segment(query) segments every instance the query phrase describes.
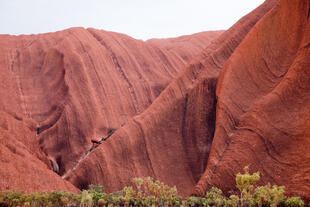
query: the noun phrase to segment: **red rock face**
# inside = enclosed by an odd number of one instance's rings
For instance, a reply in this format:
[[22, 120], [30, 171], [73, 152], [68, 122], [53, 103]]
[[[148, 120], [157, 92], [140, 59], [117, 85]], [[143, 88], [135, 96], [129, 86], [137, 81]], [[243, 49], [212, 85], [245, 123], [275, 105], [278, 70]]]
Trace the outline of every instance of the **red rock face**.
[[26, 127], [22, 119], [15, 114], [11, 114], [1, 111], [0, 126], [0, 161], [1, 165], [0, 176], [1, 177], [0, 182], [1, 187], [0, 190], [4, 190], [11, 189], [24, 191], [28, 193], [35, 191], [70, 190], [68, 191], [78, 192], [78, 189], [70, 183], [62, 179], [49, 168], [50, 164], [49, 161], [45, 155], [40, 149], [39, 145], [33, 132]]
[[170, 185], [176, 185], [181, 195], [189, 195], [205, 169], [212, 144], [215, 126], [216, 110], [216, 103], [215, 92], [218, 73], [232, 53], [259, 19], [275, 5], [276, 1], [267, 1], [266, 3], [242, 19], [208, 46], [199, 57], [195, 58], [188, 67], [177, 76], [161, 94], [148, 109], [128, 122], [125, 126], [119, 129], [105, 142], [97, 148], [73, 171], [66, 178], [77, 187], [82, 188], [92, 183], [102, 183], [107, 191], [115, 191], [130, 183], [133, 177], [140, 177], [151, 176]]
[[288, 194], [301, 196], [310, 199], [309, 169], [310, 171], [309, 152], [310, 141], [309, 137], [310, 73], [310, 36], [309, 1], [297, 1], [281, 0], [278, 5], [262, 18], [254, 27], [225, 64], [221, 72], [216, 93], [218, 97], [215, 134], [206, 170], [194, 191], [195, 193], [201, 194], [212, 185], [220, 187], [227, 192], [234, 190], [234, 177], [237, 172], [241, 172], [243, 167], [248, 165], [252, 171], [260, 171], [262, 179], [261, 184], [271, 183], [272, 184], [285, 185]]
[[182, 57], [182, 59], [186, 60], [187, 62], [189, 61], [194, 57], [198, 55], [197, 51], [200, 51], [208, 46], [211, 41], [215, 39], [219, 36], [219, 31], [209, 31], [207, 32], [203, 32], [190, 35], [187, 35], [176, 38], [156, 39], [151, 39], [147, 41], [149, 43], [158, 47], [163, 48]]
[[[1, 88], [0, 93], [1, 100], [0, 139], [1, 148], [0, 175], [6, 179], [0, 181], [0, 188], [16, 188], [25, 189], [33, 183], [30, 191], [44, 188], [40, 181], [44, 183], [47, 190], [58, 188], [76, 191], [85, 188], [90, 184], [103, 184], [106, 191], [116, 191], [129, 184], [133, 177], [151, 176], [170, 185], [176, 185], [182, 195], [203, 195], [213, 185], [229, 193], [235, 191], [234, 176], [248, 164], [251, 171], [260, 171], [262, 179], [260, 184], [270, 183], [285, 186], [288, 194], [310, 198], [309, 170], [310, 104], [310, 2], [306, 0], [268, 0], [263, 4], [216, 38], [221, 32], [204, 33], [172, 39], [155, 39], [144, 42], [120, 34], [89, 29], [75, 28], [60, 32], [35, 36], [1, 36], [0, 41]], [[63, 178], [52, 172], [51, 168], [59, 173]], [[26, 182], [20, 185], [22, 178]], [[212, 38], [216, 39], [209, 44]], [[203, 49], [202, 53], [194, 58]]]
[[[19, 189], [29, 191], [63, 189], [78, 190], [51, 170], [52, 169], [61, 175], [75, 166], [78, 161], [91, 146], [91, 139], [104, 137], [112, 130], [117, 129], [129, 120], [133, 116], [145, 110], [192, 57], [198, 54], [211, 40], [219, 35], [223, 31], [196, 34], [192, 39], [181, 38], [163, 40], [161, 45], [154, 44], [133, 39], [125, 35], [91, 29], [73, 28], [64, 31], [39, 35], [19, 36], [0, 35], [0, 61], [1, 69], [0, 110], [2, 114], [1, 129], [1, 154], [0, 174], [5, 179], [1, 179], [0, 190], [7, 189]], [[178, 49], [179, 45], [173, 46], [172, 42], [177, 40], [178, 45], [184, 42], [184, 48]], [[164, 46], [164, 42], [169, 42], [169, 51]]]

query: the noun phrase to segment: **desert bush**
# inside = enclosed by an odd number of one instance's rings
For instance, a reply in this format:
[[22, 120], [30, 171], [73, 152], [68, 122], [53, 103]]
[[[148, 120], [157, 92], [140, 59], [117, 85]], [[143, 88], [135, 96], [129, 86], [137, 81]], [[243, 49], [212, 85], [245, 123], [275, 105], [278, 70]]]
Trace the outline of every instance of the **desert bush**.
[[230, 195], [229, 198], [230, 202], [230, 206], [235, 207], [240, 206], [240, 198], [236, 195]]
[[208, 205], [211, 205], [220, 206], [224, 205], [226, 202], [221, 189], [214, 187], [212, 187], [208, 192], [207, 190], [205, 197], [206, 197], [206, 201], [204, 202]]
[[285, 206], [290, 207], [303, 207], [304, 205], [304, 201], [299, 197], [290, 197], [286, 199], [285, 202]]
[[182, 199], [178, 196], [178, 193], [176, 187], [171, 187], [157, 180], [153, 180], [153, 178], [149, 177], [145, 177], [147, 178], [135, 178], [133, 179], [133, 183], [134, 185], [132, 190], [131, 188], [131, 196], [135, 196], [139, 199], [146, 198], [140, 201], [142, 206], [149, 205], [180, 205]]
[[93, 194], [87, 191], [88, 190], [83, 190], [81, 194], [81, 204], [84, 206], [88, 206], [86, 207], [91, 206], [93, 205]]
[[134, 187], [137, 192], [137, 196], [140, 197], [154, 196], [157, 197], [168, 198], [168, 199], [172, 197], [178, 196], [178, 193], [176, 187], [171, 187], [157, 180], [158, 181], [154, 181], [153, 178], [149, 177], [145, 177], [147, 178], [134, 178], [133, 181]]
[[236, 187], [239, 191], [239, 195], [232, 195], [225, 197], [221, 189], [213, 187], [205, 194], [205, 197], [191, 197], [183, 198], [178, 195], [176, 187], [171, 187], [150, 177], [142, 178], [133, 178], [133, 186], [125, 186], [122, 190], [112, 193], [105, 193], [102, 185], [90, 185], [88, 190], [84, 190], [79, 194], [63, 191], [55, 191], [50, 193], [44, 192], [40, 192], [28, 194], [18, 191], [4, 191], [0, 193], [0, 207], [12, 206], [15, 207], [55, 207], [71, 206], [78, 207], [90, 207], [94, 206], [107, 207], [114, 207], [119, 206], [123, 207], [136, 206], [142, 207], [147, 206], [156, 207], [154, 206], [167, 207], [198, 207], [203, 206], [214, 207], [266, 207], [303, 207], [305, 202], [298, 197], [288, 197], [284, 196], [285, 190], [284, 186], [279, 186], [268, 184], [264, 186], [256, 186], [260, 178], [260, 174], [256, 172], [250, 175], [248, 167], [246, 167], [243, 174], [239, 172], [236, 176]]
[[271, 187], [272, 186], [268, 183], [267, 185], [258, 187], [255, 189], [254, 196], [254, 200], [255, 202], [259, 207], [264, 206], [268, 206], [275, 207], [284, 202], [286, 198], [284, 194], [284, 186], [277, 186], [275, 185]]
[[24, 197], [24, 193], [20, 191], [3, 191], [0, 196], [0, 204], [4, 206], [18, 206], [22, 204], [23, 202]]
[[284, 195], [285, 191], [285, 186], [279, 186], [275, 185], [271, 186], [269, 182], [266, 186], [259, 186], [255, 188], [256, 183], [260, 180], [260, 176], [259, 172], [251, 174], [249, 172], [249, 167], [244, 168], [245, 174], [238, 173], [236, 176], [236, 186], [240, 192], [240, 198], [237, 196], [229, 197], [232, 202], [233, 206], [237, 206], [240, 204], [241, 207], [246, 206], [256, 206], [260, 207], [265, 206], [275, 207], [280, 206], [299, 207], [303, 207], [304, 203], [301, 198], [297, 197], [287, 197]]
[[[83, 202], [86, 202], [86, 204], [88, 199], [88, 204], [92, 205], [97, 206], [99, 205], [99, 201], [101, 198], [101, 203], [104, 202], [104, 198], [106, 197], [104, 191], [103, 193], [104, 188], [103, 186], [99, 184], [100, 185], [89, 185], [89, 190], [85, 191], [85, 193], [83, 190], [82, 194], [83, 196], [83, 191], [84, 193], [84, 198]], [[91, 202], [89, 201], [91, 200]], [[90, 198], [91, 196], [91, 199]]]
[[253, 173], [252, 176], [249, 172], [249, 168], [247, 167], [244, 168], [245, 173], [244, 174], [238, 173], [236, 176], [236, 187], [239, 189], [240, 193], [240, 202], [241, 206], [247, 206], [252, 205], [254, 204], [254, 200], [253, 196], [254, 188], [255, 184], [259, 181], [260, 177], [260, 176], [259, 172]]

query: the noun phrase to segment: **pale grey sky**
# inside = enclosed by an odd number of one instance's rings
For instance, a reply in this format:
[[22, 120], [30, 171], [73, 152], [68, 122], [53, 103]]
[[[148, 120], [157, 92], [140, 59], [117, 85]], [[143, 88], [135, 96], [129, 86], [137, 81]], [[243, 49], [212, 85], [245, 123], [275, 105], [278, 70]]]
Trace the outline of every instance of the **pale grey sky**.
[[86, 28], [90, 27], [123, 33], [127, 34], [138, 39], [145, 39], [161, 37], [172, 37], [210, 30], [214, 30], [227, 29], [243, 16], [261, 4], [265, 0], [0, 0], [0, 34], [32, 34], [50, 32], [61, 30], [71, 27], [81, 26]]

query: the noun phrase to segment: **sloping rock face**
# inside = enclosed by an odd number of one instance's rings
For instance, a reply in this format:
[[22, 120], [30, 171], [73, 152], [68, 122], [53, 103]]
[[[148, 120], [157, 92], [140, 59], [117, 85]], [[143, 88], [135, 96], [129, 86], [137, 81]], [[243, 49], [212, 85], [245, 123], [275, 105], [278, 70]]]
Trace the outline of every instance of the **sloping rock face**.
[[75, 192], [79, 191], [76, 187], [62, 179], [49, 168], [50, 163], [43, 152], [40, 149], [39, 145], [33, 132], [26, 127], [21, 117], [19, 117], [15, 114], [9, 114], [6, 112], [0, 111], [0, 163], [1, 167], [0, 174], [0, 190], [12, 189], [24, 191], [28, 193], [35, 191], [69, 190]]
[[184, 49], [180, 51], [170, 43], [172, 52], [162, 46], [137, 40], [121, 34], [91, 29], [73, 28], [64, 31], [39, 35], [28, 35], [18, 36], [0, 35], [0, 85], [0, 111], [2, 115], [0, 125], [1, 154], [0, 173], [2, 178], [0, 182], [0, 190], [7, 189], [19, 189], [29, 191], [63, 189], [74, 191], [78, 190], [53, 172], [51, 168], [60, 175], [71, 169], [90, 147], [92, 138], [102, 137], [126, 123], [133, 116], [145, 110], [192, 57], [201, 52], [213, 38], [217, 37], [223, 31], [199, 34], [193, 38], [184, 40], [189, 52]]
[[183, 60], [189, 61], [194, 57], [198, 55], [196, 51], [201, 51], [202, 45], [205, 49], [213, 39], [216, 39], [221, 31], [209, 31], [207, 32], [203, 32], [190, 35], [185, 35], [177, 38], [155, 39], [151, 39], [147, 41], [149, 43], [158, 47], [163, 48], [170, 52], [175, 53], [182, 57]]
[[310, 155], [309, 151], [310, 143], [310, 110], [310, 2], [305, 0], [299, 1], [281, 0], [278, 5], [260, 20], [234, 52], [223, 68], [219, 79], [216, 93], [217, 99], [216, 129], [206, 170], [194, 191], [197, 194], [202, 194], [211, 186], [215, 185], [227, 192], [234, 189], [234, 177], [237, 172], [241, 172], [243, 167], [248, 165], [252, 171], [260, 171], [262, 179], [261, 184], [271, 183], [272, 184], [285, 185], [288, 194], [301, 196], [310, 199]]
[[[115, 191], [130, 183], [133, 177], [151, 176], [170, 185], [176, 185], [182, 195], [203, 195], [212, 186], [217, 186], [229, 194], [235, 191], [234, 176], [248, 165], [251, 171], [261, 171], [261, 184], [271, 183], [285, 186], [288, 194], [310, 198], [309, 172], [310, 168], [309, 139], [310, 109], [310, 2], [306, 0], [268, 0], [259, 7], [239, 21], [210, 44], [182, 70], [186, 63], [199, 53], [198, 38], [180, 37], [188, 43], [181, 43], [176, 39], [155, 39], [144, 42], [135, 40], [123, 35], [91, 29], [76, 28], [56, 33], [34, 36], [1, 36], [0, 45], [1, 84], [0, 127], [1, 162], [0, 175], [4, 177], [0, 186], [26, 188], [28, 184], [34, 183], [32, 190], [43, 188], [40, 180], [51, 189], [57, 187], [74, 191], [85, 188], [90, 184], [104, 184], [106, 191]], [[112, 136], [90, 152], [90, 138], [106, 136], [112, 130], [116, 130]], [[62, 175], [65, 180], [50, 171], [51, 166]], [[20, 185], [20, 180], [25, 180], [25, 184]], [[29, 179], [21, 173], [28, 173]]]
[[[133, 118], [125, 125], [114, 133], [111, 137], [92, 152], [86, 159], [81, 162], [77, 168], [68, 175], [67, 179], [77, 187], [83, 188], [92, 183], [96, 184], [102, 183], [107, 191], [115, 191], [130, 183], [133, 177], [151, 176], [170, 185], [176, 185], [181, 195], [189, 195], [203, 173], [207, 164], [209, 154], [212, 144], [216, 122], [216, 100], [215, 93], [219, 71], [235, 49], [242, 41], [255, 24], [275, 5], [276, 1], [267, 1], [264, 4], [243, 18], [206, 48], [201, 55], [193, 60], [189, 66], [177, 76], [153, 103], [150, 107], [141, 114]], [[161, 44], [160, 41], [151, 40], [151, 44]]]
[[0, 75], [1, 80], [0, 83], [0, 106], [0, 178], [0, 190], [13, 189], [26, 191], [26, 192], [47, 190], [68, 190], [78, 192], [78, 189], [68, 182], [64, 181], [56, 174], [50, 170], [50, 163], [46, 156], [40, 149], [39, 143], [34, 128], [31, 126], [35, 125], [32, 120], [28, 119], [24, 114], [25, 105], [24, 100], [20, 97], [21, 91], [19, 79], [13, 75], [12, 65], [8, 64], [9, 45], [9, 41], [5, 41], [1, 40], [0, 53], [0, 62], [1, 66]]

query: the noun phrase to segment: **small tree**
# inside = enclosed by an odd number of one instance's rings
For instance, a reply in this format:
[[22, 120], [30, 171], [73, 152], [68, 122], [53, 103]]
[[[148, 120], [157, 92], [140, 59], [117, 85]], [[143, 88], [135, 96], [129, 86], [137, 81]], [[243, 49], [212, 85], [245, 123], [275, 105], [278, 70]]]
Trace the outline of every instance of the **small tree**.
[[254, 185], [259, 181], [260, 177], [260, 176], [259, 172], [253, 173], [252, 176], [249, 172], [249, 167], [247, 166], [245, 167], [244, 168], [244, 174], [238, 173], [236, 176], [236, 186], [239, 190], [240, 192], [240, 196], [241, 206], [250, 205], [254, 203], [253, 194], [254, 189]]

